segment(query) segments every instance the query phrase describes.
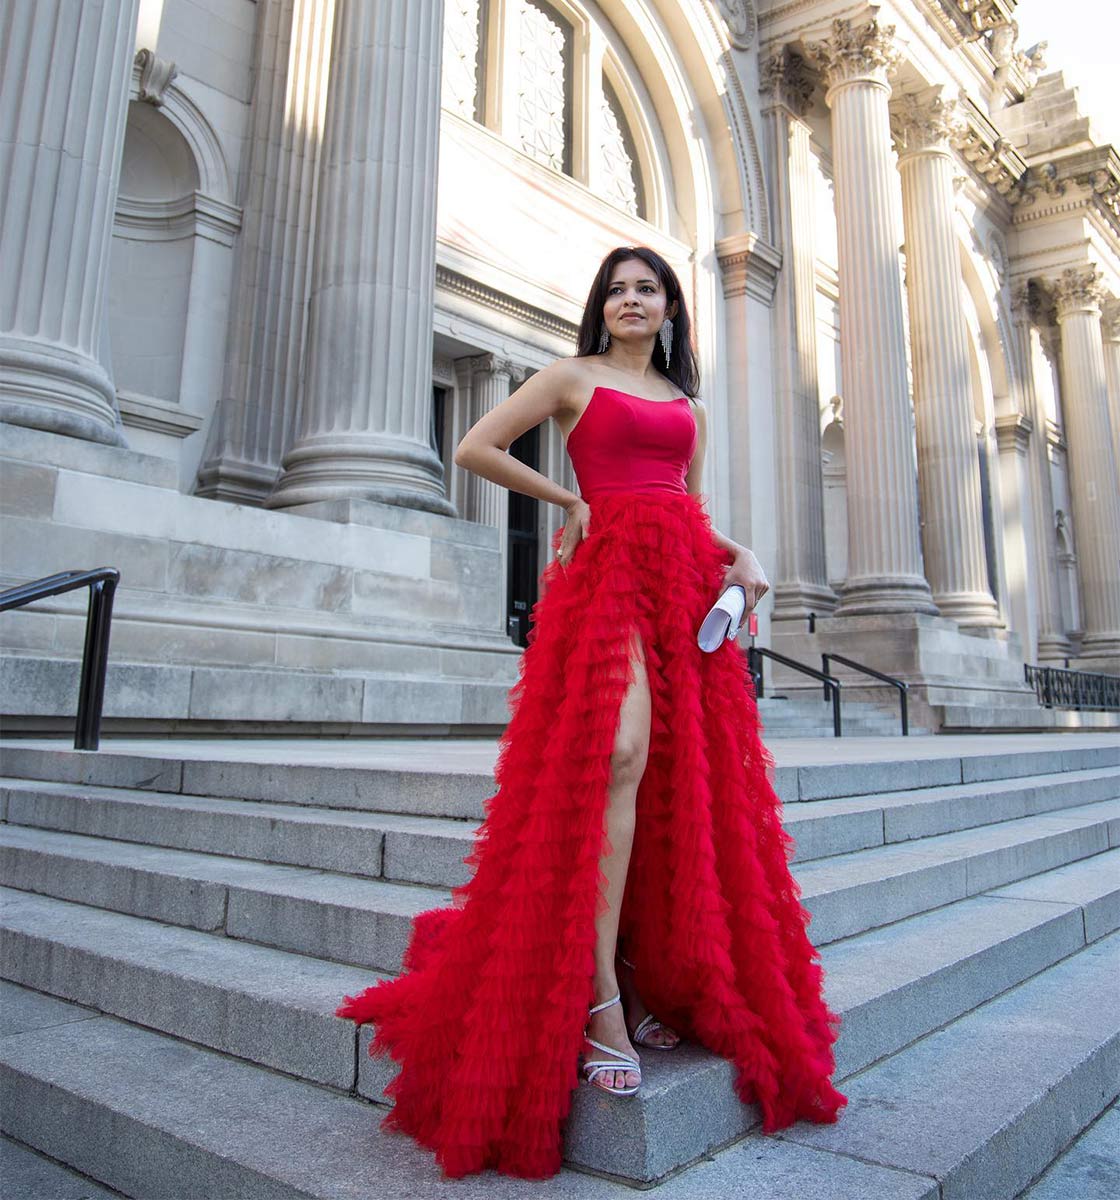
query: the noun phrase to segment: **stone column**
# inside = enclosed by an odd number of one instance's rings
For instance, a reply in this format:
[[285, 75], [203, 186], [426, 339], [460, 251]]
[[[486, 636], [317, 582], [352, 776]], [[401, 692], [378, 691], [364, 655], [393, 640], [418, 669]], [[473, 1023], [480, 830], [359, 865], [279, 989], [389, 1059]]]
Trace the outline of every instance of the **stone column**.
[[803, 59], [786, 48], [768, 61], [763, 69], [764, 112], [770, 151], [770, 199], [778, 248], [782, 254], [782, 266], [776, 281], [772, 320], [777, 464], [777, 569], [775, 575], [773, 620], [804, 619], [811, 613], [830, 613], [838, 600], [828, 583], [825, 549], [819, 389], [817, 373], [816, 316], [816, 263], [810, 131], [803, 118], [810, 104], [816, 81]]
[[826, 101], [830, 107], [838, 237], [842, 374], [845, 413], [849, 523], [848, 574], [837, 615], [894, 612], [937, 613], [923, 571], [919, 532], [914, 440], [908, 384], [899, 246], [899, 182], [891, 148], [888, 72], [898, 57], [892, 43], [893, 27], [880, 28], [875, 19], [856, 27], [848, 20], [836, 19], [829, 39], [806, 48], [811, 60], [823, 68], [827, 85]]
[[953, 106], [936, 97], [924, 102], [912, 95], [904, 98], [895, 115], [902, 187], [918, 469], [921, 501], [922, 549], [926, 575], [940, 613], [966, 627], [1002, 625], [1002, 620], [988, 582], [967, 331], [961, 305], [962, 280], [953, 222], [953, 157], [949, 142]]
[[[454, 500], [461, 518], [499, 529], [500, 575], [503, 585], [497, 589], [498, 610], [495, 619], [498, 628], [506, 628], [510, 566], [508, 524], [510, 494], [508, 489], [465, 469], [453, 467]], [[521, 384], [526, 373], [508, 360], [491, 353], [456, 360], [460, 383], [460, 393], [464, 401], [457, 416], [453, 445], [486, 413], [508, 398], [512, 386]]]
[[1036, 302], [1029, 284], [1021, 283], [1014, 288], [1011, 299], [1012, 324], [1014, 335], [1012, 373], [1018, 395], [1018, 406], [1031, 425], [1028, 449], [1029, 494], [1031, 541], [1032, 587], [1036, 610], [1037, 662], [1061, 663], [1071, 654], [1071, 646], [1063, 627], [1059, 571], [1054, 531], [1054, 506], [1047, 439], [1047, 415], [1035, 383], [1032, 325]]
[[105, 443], [123, 445], [113, 381], [101, 356], [112, 230], [127, 113], [138, 0], [8, 0], [3, 13], [3, 59], [0, 63], [0, 314], [0, 420]]
[[1061, 342], [1062, 366], [1062, 410], [1068, 447], [1071, 496], [1077, 552], [1083, 633], [1080, 660], [1086, 667], [1120, 673], [1120, 494], [1109, 419], [1100, 305], [1103, 298], [1099, 267], [1092, 265], [1064, 270], [1054, 287]]
[[[465, 400], [457, 426], [456, 442], [486, 413], [508, 398], [514, 384], [518, 385], [524, 380], [525, 372], [510, 361], [490, 353], [457, 360], [462, 395]], [[463, 519], [496, 527], [504, 531], [506, 527], [509, 490], [473, 472], [455, 468], [456, 476], [455, 494], [456, 508]]]
[[[1102, 324], [1110, 421], [1115, 459], [1120, 469], [1120, 300], [1110, 297], [1104, 302]], [[1120, 489], [1120, 479], [1116, 483]]]
[[312, 250], [312, 218], [324, 115], [334, 10], [334, 0], [275, 0], [262, 10], [258, 34], [246, 194], [224, 390], [219, 411], [217, 438], [199, 474], [198, 495], [263, 505], [276, 482], [283, 453], [294, 438], [299, 383], [304, 352]]
[[344, 498], [368, 499], [454, 515], [454, 506], [443, 496], [442, 467], [429, 442], [433, 334], [436, 178], [439, 128], [443, 2], [414, 3], [409, 0], [337, 0], [318, 198], [307, 357], [301, 415], [295, 442], [282, 459], [283, 472], [267, 506], [284, 507]]

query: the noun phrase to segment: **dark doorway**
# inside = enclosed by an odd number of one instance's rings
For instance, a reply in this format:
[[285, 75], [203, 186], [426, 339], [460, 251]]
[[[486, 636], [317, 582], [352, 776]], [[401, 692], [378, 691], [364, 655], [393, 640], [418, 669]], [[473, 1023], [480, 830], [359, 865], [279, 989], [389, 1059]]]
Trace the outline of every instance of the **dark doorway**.
[[[509, 569], [507, 579], [507, 629], [512, 640], [522, 647], [527, 646], [530, 613], [538, 597], [538, 527], [540, 502], [534, 498], [511, 489], [509, 493], [508, 530]], [[540, 446], [540, 426], [535, 426], [516, 439], [509, 447], [509, 453], [535, 470], [539, 470]]]

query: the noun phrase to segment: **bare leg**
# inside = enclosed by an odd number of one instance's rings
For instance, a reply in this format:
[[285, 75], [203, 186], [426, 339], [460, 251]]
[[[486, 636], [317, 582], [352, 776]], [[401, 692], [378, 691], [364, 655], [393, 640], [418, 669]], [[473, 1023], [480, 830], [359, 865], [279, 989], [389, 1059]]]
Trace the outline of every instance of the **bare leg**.
[[[630, 649], [635, 678], [622, 703], [619, 726], [611, 759], [612, 773], [605, 818], [607, 835], [613, 852], [602, 856], [600, 865], [607, 881], [606, 890], [607, 908], [597, 916], [594, 987], [595, 1004], [607, 1000], [619, 990], [615, 959], [621, 905], [634, 837], [636, 794], [646, 765], [649, 743], [651, 706], [644, 652], [637, 634], [632, 637]], [[623, 1007], [614, 1005], [590, 1017], [588, 1034], [596, 1040], [630, 1054], [636, 1054], [627, 1033]], [[633, 1070], [603, 1071], [596, 1079], [599, 1086], [620, 1088], [635, 1085], [639, 1078]], [[595, 1050], [593, 1058], [610, 1057]]]

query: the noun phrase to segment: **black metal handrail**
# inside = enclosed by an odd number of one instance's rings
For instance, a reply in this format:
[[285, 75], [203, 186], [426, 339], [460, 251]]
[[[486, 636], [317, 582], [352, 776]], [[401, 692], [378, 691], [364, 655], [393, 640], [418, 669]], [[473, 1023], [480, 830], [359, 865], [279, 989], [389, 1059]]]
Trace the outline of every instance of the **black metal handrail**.
[[802, 673], [822, 681], [826, 701], [831, 695], [833, 717], [834, 737], [842, 737], [840, 693], [841, 683], [833, 677], [812, 667], [767, 648], [751, 645], [748, 649], [748, 667], [755, 684], [756, 694], [760, 699], [764, 696], [761, 657], [765, 656]]
[[82, 750], [98, 750], [100, 723], [103, 704], [113, 601], [120, 574], [117, 568], [103, 567], [90, 570], [69, 570], [23, 584], [0, 593], [0, 612], [85, 586], [90, 588], [79, 693], [74, 748]]
[[[899, 693], [901, 728], [901, 736], [908, 736], [908, 684], [902, 680], [879, 671], [835, 652], [822, 653], [822, 669], [828, 673], [830, 661], [836, 661], [856, 670], [887, 683], [896, 688]], [[824, 696], [827, 700], [827, 688]]]
[[1040, 705], [1051, 708], [1084, 709], [1107, 711], [1120, 711], [1120, 676], [1025, 664], [1024, 673], [1026, 682], [1034, 688]]

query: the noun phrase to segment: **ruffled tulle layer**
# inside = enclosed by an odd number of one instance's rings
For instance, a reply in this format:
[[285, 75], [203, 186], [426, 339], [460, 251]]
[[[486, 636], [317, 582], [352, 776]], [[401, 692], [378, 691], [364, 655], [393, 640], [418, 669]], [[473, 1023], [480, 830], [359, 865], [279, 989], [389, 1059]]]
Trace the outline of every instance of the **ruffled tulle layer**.
[[604, 904], [600, 867], [610, 764], [622, 701], [631, 679], [630, 634], [642, 637], [653, 703], [649, 755], [637, 798], [637, 825], [620, 922], [620, 940], [634, 964], [642, 997], [658, 1017], [736, 1065], [736, 1090], [744, 1103], [758, 1102], [767, 1134], [801, 1119], [833, 1123], [846, 1099], [830, 1082], [839, 1019], [823, 1001], [820, 960], [807, 935], [808, 916], [788, 867], [794, 843], [784, 829], [743, 649], [729, 641], [709, 655], [697, 646], [696, 630], [721, 590], [728, 557], [714, 540], [702, 496], [640, 491], [591, 497], [591, 530], [565, 569], [554, 558], [545, 570], [496, 763], [494, 793], [468, 862], [474, 874], [453, 893], [452, 905], [416, 917], [402, 975], [347, 999], [337, 1013], [376, 1026], [370, 1054], [390, 1053], [402, 1067], [385, 1092], [394, 1102], [381, 1127], [402, 1130], [433, 1150], [447, 1177], [457, 1177], [488, 1168], [537, 1179], [556, 1173], [592, 992], [596, 914]]

